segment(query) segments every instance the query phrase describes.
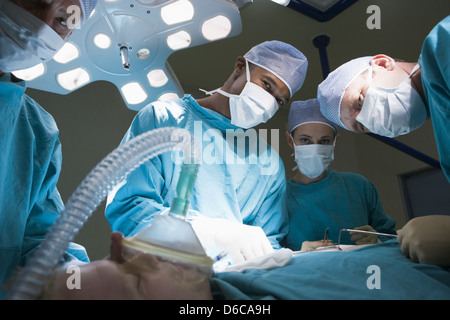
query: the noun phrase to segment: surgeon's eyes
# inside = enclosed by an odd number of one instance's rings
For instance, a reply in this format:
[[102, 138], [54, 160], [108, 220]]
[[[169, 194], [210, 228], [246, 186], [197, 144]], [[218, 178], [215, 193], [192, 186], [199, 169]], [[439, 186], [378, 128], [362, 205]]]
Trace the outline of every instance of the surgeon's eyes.
[[[272, 87], [270, 83], [264, 80], [262, 80], [265, 90], [272, 94], [273, 95], [272, 91]], [[277, 102], [279, 106], [283, 106], [285, 104], [284, 100], [279, 98], [275, 97], [276, 101]]]
[[364, 94], [363, 96], [362, 91], [359, 95], [358, 102], [358, 107], [361, 109], [363, 105], [364, 101]]
[[310, 143], [310, 139], [305, 137], [301, 137], [299, 140], [301, 144], [308, 144]]
[[276, 99], [278, 104], [281, 106], [285, 105], [284, 104], [284, 101], [280, 99]]
[[56, 17], [54, 20], [54, 22], [52, 27], [64, 40], [66, 37], [70, 32], [69, 28], [68, 27], [67, 19], [63, 17]]
[[58, 23], [62, 26], [66, 28], [67, 28], [67, 19], [62, 17], [57, 18], [55, 19], [57, 22]]
[[64, 14], [58, 14], [54, 19], [54, 21], [52, 27], [64, 40], [72, 31], [69, 27], [68, 19], [69, 19], [68, 15]]

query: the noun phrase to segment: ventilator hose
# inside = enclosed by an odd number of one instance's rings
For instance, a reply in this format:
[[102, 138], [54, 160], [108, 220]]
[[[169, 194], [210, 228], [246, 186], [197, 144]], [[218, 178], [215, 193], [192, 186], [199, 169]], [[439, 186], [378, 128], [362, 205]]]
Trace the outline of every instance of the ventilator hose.
[[101, 161], [86, 177], [68, 200], [64, 210], [49, 230], [40, 246], [34, 253], [21, 271], [8, 292], [5, 298], [14, 300], [37, 299], [42, 293], [55, 268], [59, 263], [69, 245], [87, 220], [106, 197], [110, 191], [130, 173], [142, 164], [154, 157], [178, 147], [183, 150], [183, 161], [190, 160], [198, 164], [199, 149], [195, 144], [192, 136], [186, 129], [167, 127], [150, 131], [140, 135], [117, 148]]

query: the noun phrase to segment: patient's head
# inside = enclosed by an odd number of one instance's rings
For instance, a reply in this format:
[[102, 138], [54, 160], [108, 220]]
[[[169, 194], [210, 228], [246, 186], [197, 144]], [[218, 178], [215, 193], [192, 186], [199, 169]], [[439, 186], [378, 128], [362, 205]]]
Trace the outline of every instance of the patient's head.
[[121, 255], [121, 235], [116, 233], [112, 236], [111, 256], [109, 260], [99, 260], [86, 265], [80, 266], [80, 289], [68, 289], [67, 282], [74, 273], [67, 273], [63, 270], [59, 271], [52, 280], [43, 298], [56, 299], [184, 299], [212, 299], [208, 278], [196, 269], [161, 260], [150, 254], [139, 254], [128, 260], [124, 261]]

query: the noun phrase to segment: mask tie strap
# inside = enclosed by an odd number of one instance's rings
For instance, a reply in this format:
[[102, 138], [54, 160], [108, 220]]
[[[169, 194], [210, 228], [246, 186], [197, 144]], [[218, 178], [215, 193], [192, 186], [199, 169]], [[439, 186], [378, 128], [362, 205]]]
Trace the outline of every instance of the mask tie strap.
[[370, 66], [368, 69], [368, 86], [370, 87], [372, 83], [373, 71], [373, 66]]
[[231, 97], [233, 95], [229, 93], [224, 91], [220, 88], [210, 91], [209, 91], [199, 88], [199, 90], [203, 92], [207, 95], [211, 95], [217, 92], [227, 97]]
[[[292, 141], [294, 148], [295, 151], [295, 147], [296, 145], [292, 136], [292, 134], [289, 134], [290, 137]], [[292, 169], [292, 171], [296, 171], [298, 168], [297, 164], [296, 167], [295, 165]], [[291, 156], [294, 156], [295, 159], [295, 153], [293, 153], [292, 152]]]
[[410, 74], [408, 78], [411, 78], [413, 75], [420, 67], [419, 63], [417, 63], [414, 67]]
[[249, 64], [247, 59], [245, 59], [246, 65], [246, 78], [247, 82], [250, 82], [250, 77]]

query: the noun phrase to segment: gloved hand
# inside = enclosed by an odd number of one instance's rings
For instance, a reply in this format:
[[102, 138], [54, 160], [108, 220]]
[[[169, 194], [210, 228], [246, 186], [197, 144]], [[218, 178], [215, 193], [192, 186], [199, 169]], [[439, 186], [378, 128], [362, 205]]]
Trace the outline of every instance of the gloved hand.
[[[353, 232], [350, 232], [351, 238], [351, 240], [357, 244], [358, 245], [370, 244], [374, 244], [378, 242], [378, 236], [376, 235]], [[363, 225], [365, 226], [361, 226], [353, 228], [353, 229], [357, 230], [361, 230], [373, 232], [376, 232], [375, 228], [374, 230], [370, 225]]]
[[402, 229], [397, 231], [398, 235], [398, 240], [401, 246], [401, 251], [414, 262], [418, 262], [424, 264], [432, 264], [446, 267], [450, 267], [450, 216], [442, 215], [429, 215], [415, 218], [409, 221]]
[[315, 241], [303, 241], [301, 247], [301, 251], [307, 251], [319, 248], [320, 247], [331, 246], [334, 244], [332, 240], [319, 240]]
[[192, 221], [192, 225], [200, 241], [205, 249], [212, 248], [216, 248], [227, 252], [233, 261], [233, 263], [239, 263], [270, 253], [274, 251], [268, 239], [263, 231], [260, 227], [246, 225], [241, 223], [235, 222], [220, 218], [211, 218], [203, 216], [199, 216]]
[[270, 269], [282, 267], [288, 264], [292, 258], [293, 254], [292, 250], [287, 248], [283, 248], [278, 250], [274, 250], [272, 253], [261, 256], [241, 263], [237, 263], [227, 266], [223, 269], [215, 270], [215, 272], [242, 272], [246, 270], [253, 269], [268, 270]]

